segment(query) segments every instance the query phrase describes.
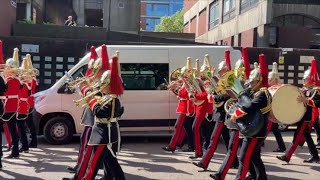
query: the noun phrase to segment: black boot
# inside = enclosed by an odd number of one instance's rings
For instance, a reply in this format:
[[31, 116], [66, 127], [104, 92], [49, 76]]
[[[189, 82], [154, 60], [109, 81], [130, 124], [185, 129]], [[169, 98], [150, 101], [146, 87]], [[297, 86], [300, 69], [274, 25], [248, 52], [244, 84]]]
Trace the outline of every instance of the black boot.
[[2, 165], [1, 158], [0, 159], [0, 171], [2, 169]]
[[287, 149], [282, 149], [278, 148], [272, 151], [275, 152], [285, 152], [286, 150]]
[[205, 168], [201, 162], [196, 163], [198, 162], [192, 162], [192, 164], [194, 164], [196, 166], [201, 168], [205, 170], [208, 168], [206, 166]]
[[175, 150], [172, 150], [168, 147], [163, 147], [161, 148], [165, 151], [174, 153]]
[[29, 148], [25, 148], [23, 147], [21, 148], [20, 148], [19, 152], [22, 153], [23, 152], [28, 153], [29, 152]]
[[68, 165], [67, 170], [71, 172], [72, 173], [76, 173], [78, 166], [77, 165], [73, 167], [69, 166]]
[[284, 161], [288, 163], [289, 163], [289, 161], [285, 155], [281, 156], [277, 156], [275, 157], [282, 161]]
[[303, 161], [305, 163], [315, 163], [313, 162], [318, 163], [319, 161], [319, 157], [312, 157], [308, 159]]
[[215, 180], [220, 180], [221, 178], [219, 174], [210, 174], [210, 177]]
[[37, 142], [33, 141], [31, 141], [29, 145], [29, 148], [37, 148]]

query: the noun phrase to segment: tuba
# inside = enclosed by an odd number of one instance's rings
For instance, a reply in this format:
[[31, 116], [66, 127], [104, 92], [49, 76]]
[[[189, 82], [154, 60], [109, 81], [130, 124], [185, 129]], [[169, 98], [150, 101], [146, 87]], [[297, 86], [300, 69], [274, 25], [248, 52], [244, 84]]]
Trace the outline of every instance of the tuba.
[[171, 73], [169, 78], [170, 82], [171, 83], [167, 83], [167, 88], [172, 90], [172, 92], [176, 95], [178, 95], [178, 91], [181, 85], [181, 80], [180, 82], [181, 74], [181, 68], [178, 68]]

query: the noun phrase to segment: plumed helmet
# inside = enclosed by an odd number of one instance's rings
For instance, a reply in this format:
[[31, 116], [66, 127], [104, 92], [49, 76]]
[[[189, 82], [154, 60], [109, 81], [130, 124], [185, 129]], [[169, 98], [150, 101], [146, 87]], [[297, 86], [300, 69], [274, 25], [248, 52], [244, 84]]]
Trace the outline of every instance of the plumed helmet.
[[305, 80], [305, 86], [319, 86], [320, 84], [319, 76], [318, 75], [317, 64], [315, 59], [314, 58], [311, 62], [311, 67], [306, 71], [305, 71], [303, 79]]
[[88, 64], [88, 68], [86, 72], [86, 75], [87, 77], [91, 75], [91, 74], [94, 70], [94, 66], [95, 60], [96, 60], [98, 56], [95, 50], [96, 49], [95, 46], [91, 46], [90, 51], [91, 55], [90, 53], [90, 56]]
[[99, 71], [100, 70], [105, 71], [110, 69], [109, 59], [107, 50], [107, 46], [104, 44], [103, 43], [101, 50], [101, 57], [96, 60], [94, 66], [95, 71]]
[[244, 64], [242, 60], [243, 59], [239, 59], [236, 63], [235, 66], [234, 71], [236, 78], [238, 78], [242, 80], [243, 80], [247, 79], [245, 77], [245, 70], [244, 72], [245, 68]]
[[269, 72], [268, 77], [268, 79], [270, 82], [275, 81], [279, 81], [280, 79], [278, 71], [278, 66], [276, 62], [273, 62], [272, 70], [273, 71]]
[[185, 76], [189, 77], [190, 73], [191, 69], [192, 71], [191, 62], [191, 57], [187, 57], [187, 59], [186, 66], [182, 67], [181, 70], [181, 76]]
[[14, 48], [13, 57], [8, 59], [6, 62], [6, 65], [13, 68], [19, 68], [19, 50], [18, 48]]
[[209, 55], [207, 54], [206, 53], [203, 64], [200, 69], [200, 72], [201, 76], [205, 77], [206, 78], [211, 80], [213, 77], [215, 69], [210, 65], [209, 59]]
[[225, 52], [225, 60], [220, 62], [218, 66], [218, 73], [223, 70], [227, 70], [227, 71], [231, 70], [230, 54], [230, 52], [231, 51], [227, 50]]

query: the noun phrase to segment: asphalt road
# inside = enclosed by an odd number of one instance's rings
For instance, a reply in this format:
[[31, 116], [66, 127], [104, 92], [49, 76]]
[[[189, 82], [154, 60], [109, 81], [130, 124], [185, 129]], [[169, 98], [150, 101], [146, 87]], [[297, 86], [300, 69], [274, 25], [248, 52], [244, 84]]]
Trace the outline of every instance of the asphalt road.
[[[199, 172], [200, 169], [191, 164], [193, 161], [188, 158], [193, 153], [185, 153], [179, 150], [175, 153], [169, 153], [161, 151], [161, 147], [168, 143], [169, 138], [135, 138], [132, 137], [123, 139], [123, 148], [118, 158], [128, 180], [159, 179], [210, 179], [209, 174], [217, 171], [224, 157], [226, 150], [221, 141], [209, 167], [209, 172]], [[17, 179], [21, 180], [26, 179], [39, 180], [37, 179], [55, 180], [59, 180], [65, 177], [72, 177], [72, 175], [66, 171], [66, 167], [75, 165], [79, 143], [77, 136], [72, 143], [67, 145], [56, 146], [47, 144], [41, 137], [39, 139], [40, 143], [38, 148], [32, 150], [28, 153], [23, 153], [19, 159], [3, 159], [3, 169], [0, 173], [0, 179]], [[276, 143], [272, 134], [266, 140], [265, 146], [262, 150], [263, 157], [262, 158], [265, 164], [268, 176], [272, 180], [277, 179], [281, 180], [308, 179], [320, 179], [320, 164], [308, 164], [302, 163], [303, 159], [308, 158], [309, 154], [306, 145], [302, 148], [299, 147], [291, 160], [290, 164], [284, 163], [275, 158], [282, 153], [273, 153], [272, 150], [276, 148]], [[287, 147], [292, 139], [293, 132], [283, 133]], [[227, 179], [234, 179], [237, 170], [231, 169], [227, 175]], [[99, 178], [102, 174], [102, 171], [99, 171]], [[316, 139], [314, 133], [312, 138]]]

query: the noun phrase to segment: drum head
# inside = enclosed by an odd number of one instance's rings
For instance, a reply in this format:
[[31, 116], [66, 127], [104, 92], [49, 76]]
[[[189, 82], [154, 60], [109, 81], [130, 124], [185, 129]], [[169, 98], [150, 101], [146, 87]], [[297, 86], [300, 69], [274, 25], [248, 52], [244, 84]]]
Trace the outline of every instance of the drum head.
[[297, 102], [297, 97], [301, 95], [301, 92], [298, 87], [291, 85], [283, 85], [273, 90], [271, 86], [271, 90], [272, 98], [272, 112], [275, 118], [281, 123], [291, 125], [289, 124], [294, 124], [301, 120], [301, 119], [304, 115], [306, 111], [306, 106], [302, 103]]

